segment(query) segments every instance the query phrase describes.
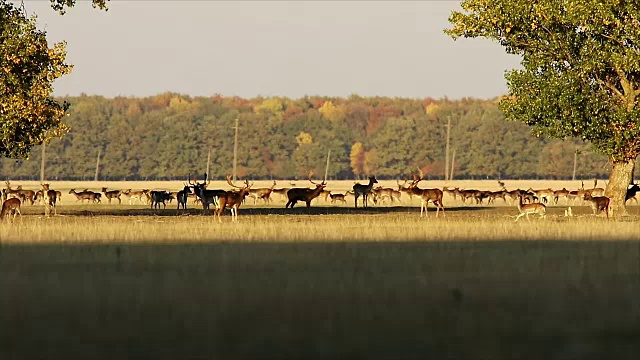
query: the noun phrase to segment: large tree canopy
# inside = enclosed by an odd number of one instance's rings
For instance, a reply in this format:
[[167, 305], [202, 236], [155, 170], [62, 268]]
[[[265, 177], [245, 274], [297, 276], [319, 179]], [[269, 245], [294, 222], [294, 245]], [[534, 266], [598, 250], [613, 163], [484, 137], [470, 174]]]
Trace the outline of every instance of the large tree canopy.
[[[66, 51], [64, 42], [54, 44], [53, 48], [49, 48], [45, 32], [36, 29], [36, 17], [29, 18], [22, 10], [6, 0], [0, 0], [0, 156], [14, 158], [26, 158], [34, 145], [42, 144], [52, 138], [64, 134], [69, 128], [62, 122], [69, 105], [55, 101], [52, 96], [54, 80], [71, 72], [72, 66], [65, 63]], [[62, 13], [66, 8], [74, 6], [76, 0], [51, 0], [52, 7]], [[107, 0], [93, 0], [93, 6], [105, 9]]]
[[640, 151], [640, 110], [637, 105], [640, 85], [640, 5], [633, 1], [609, 0], [576, 0], [571, 2], [554, 0], [464, 0], [461, 4], [463, 11], [452, 13], [449, 20], [453, 27], [444, 31], [455, 39], [461, 37], [482, 37], [498, 41], [508, 53], [522, 56], [522, 68], [506, 72], [509, 94], [499, 103], [507, 119], [521, 121], [534, 127], [539, 134], [559, 138], [574, 136], [591, 142], [596, 150], [608, 156], [613, 165], [607, 195], [611, 197], [613, 208], [619, 213], [624, 213], [624, 195], [631, 179], [635, 160]]

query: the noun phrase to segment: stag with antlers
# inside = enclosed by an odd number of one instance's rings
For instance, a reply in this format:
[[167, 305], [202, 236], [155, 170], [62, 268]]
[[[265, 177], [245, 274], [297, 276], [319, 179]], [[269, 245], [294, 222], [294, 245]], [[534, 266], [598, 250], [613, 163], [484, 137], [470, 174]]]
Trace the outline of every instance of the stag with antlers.
[[357, 208], [357, 203], [358, 197], [362, 196], [363, 200], [363, 207], [368, 207], [368, 196], [372, 189], [375, 183], [378, 183], [374, 176], [369, 176], [369, 185], [356, 184], [352, 187], [355, 195], [355, 208]]
[[421, 201], [421, 212], [420, 216], [423, 217], [423, 211], [424, 209], [425, 219], [427, 215], [427, 208], [429, 201], [433, 202], [437, 209], [436, 217], [438, 217], [440, 209], [442, 209], [444, 217], [445, 209], [442, 202], [443, 196], [443, 192], [439, 189], [436, 188], [432, 189], [422, 189], [417, 187], [418, 183], [423, 180], [423, 175], [422, 171], [418, 168], [419, 176], [414, 173], [414, 180], [410, 183], [409, 187], [413, 194], [419, 196]]
[[225, 194], [228, 191], [224, 190], [209, 190], [205, 188], [211, 183], [206, 172], [204, 175], [204, 181], [201, 183], [197, 182], [197, 178], [195, 183], [191, 181], [190, 173], [189, 175], [188, 184], [193, 188], [194, 192], [199, 199], [203, 207], [203, 214], [208, 209], [210, 204], [213, 204], [217, 209], [218, 205], [218, 197]]
[[232, 221], [237, 222], [238, 220], [238, 210], [246, 196], [249, 194], [249, 191], [253, 183], [249, 184], [248, 180], [244, 181], [245, 185], [244, 187], [240, 187], [233, 184], [231, 175], [227, 175], [227, 183], [231, 186], [240, 190], [236, 191], [226, 191], [225, 193], [218, 196], [218, 204], [217, 208], [214, 213], [217, 215], [219, 222], [221, 222], [221, 215], [225, 208], [229, 208], [231, 211]]
[[303, 201], [306, 203], [306, 207], [309, 208], [312, 200], [319, 196], [326, 186], [324, 179], [322, 183], [316, 183], [312, 180], [313, 172], [310, 171], [308, 174], [308, 178], [310, 182], [316, 186], [315, 189], [303, 188], [291, 188], [287, 193], [288, 201], [285, 208], [293, 208], [295, 204], [299, 201]]

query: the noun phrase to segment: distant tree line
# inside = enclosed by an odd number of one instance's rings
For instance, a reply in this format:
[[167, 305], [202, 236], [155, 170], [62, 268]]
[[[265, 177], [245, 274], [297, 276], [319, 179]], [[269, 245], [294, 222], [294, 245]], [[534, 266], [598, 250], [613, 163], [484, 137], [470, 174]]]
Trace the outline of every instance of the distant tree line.
[[[320, 97], [288, 98], [191, 97], [173, 93], [164, 93], [152, 97], [140, 98], [119, 97], [111, 99], [99, 96], [62, 97], [57, 100], [71, 104], [66, 122], [72, 130], [61, 139], [54, 139], [45, 148], [45, 177], [50, 180], [93, 180], [99, 153], [99, 179], [104, 180], [166, 180], [185, 179], [190, 172], [201, 175], [207, 169], [207, 158], [210, 152], [210, 178], [222, 179], [233, 170], [235, 122], [238, 118], [237, 176], [255, 179], [305, 178], [310, 169], [320, 176], [324, 174], [327, 152], [331, 149], [331, 160], [328, 174], [331, 179], [361, 179], [372, 173], [380, 179], [406, 178], [412, 169], [421, 168], [427, 179], [443, 179], [448, 158], [455, 179], [572, 179], [576, 159], [576, 179], [606, 177], [609, 171], [607, 157], [592, 153], [590, 144], [577, 139], [551, 140], [533, 136], [530, 128], [519, 122], [507, 122], [497, 105], [497, 99], [418, 99], [351, 96], [347, 98]], [[35, 146], [28, 160], [0, 159], [0, 177], [13, 179], [40, 179], [42, 146]], [[449, 157], [445, 153], [448, 120], [451, 124]]]

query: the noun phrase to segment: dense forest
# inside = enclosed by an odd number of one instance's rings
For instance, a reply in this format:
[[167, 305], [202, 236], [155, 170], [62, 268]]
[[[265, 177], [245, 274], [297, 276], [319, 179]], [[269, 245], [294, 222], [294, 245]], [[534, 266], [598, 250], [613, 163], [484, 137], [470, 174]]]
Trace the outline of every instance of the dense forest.
[[[45, 148], [45, 177], [50, 180], [90, 180], [94, 177], [99, 156], [98, 176], [102, 180], [165, 180], [186, 179], [189, 173], [205, 173], [209, 155], [211, 179], [223, 179], [233, 169], [235, 123], [238, 118], [237, 175], [242, 178], [260, 179], [303, 178], [311, 169], [320, 177], [324, 174], [327, 152], [331, 149], [331, 160], [328, 174], [330, 179], [353, 179], [372, 174], [383, 180], [406, 177], [412, 169], [421, 168], [428, 179], [442, 179], [445, 171], [447, 124], [450, 120], [450, 161], [455, 179], [571, 179], [577, 155], [576, 177], [580, 179], [607, 176], [609, 169], [606, 157], [592, 152], [590, 145], [578, 139], [554, 140], [535, 137], [524, 123], [505, 121], [495, 99], [418, 99], [351, 96], [347, 98], [307, 97], [294, 100], [286, 98], [192, 97], [171, 92], [145, 98], [86, 96], [58, 98], [72, 104], [65, 122], [72, 128], [63, 138], [53, 140]], [[0, 159], [0, 174], [4, 179], [40, 179], [42, 147], [35, 147], [28, 160]]]

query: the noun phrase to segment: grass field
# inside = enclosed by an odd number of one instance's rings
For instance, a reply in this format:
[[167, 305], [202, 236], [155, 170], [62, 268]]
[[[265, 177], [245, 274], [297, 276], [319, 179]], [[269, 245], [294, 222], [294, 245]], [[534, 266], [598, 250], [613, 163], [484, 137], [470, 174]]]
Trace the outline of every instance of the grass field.
[[[0, 223], [0, 349], [1, 359], [55, 358], [112, 359], [118, 358], [167, 359], [542, 359], [635, 359], [640, 353], [640, 271], [639, 206], [629, 206], [631, 217], [616, 220], [592, 216], [588, 206], [573, 206], [574, 217], [564, 217], [565, 206], [549, 206], [547, 219], [513, 222], [518, 210], [499, 201], [495, 206], [462, 205], [445, 195], [446, 216], [436, 218], [432, 206], [427, 218], [419, 218], [419, 201], [354, 210], [352, 204], [337, 207], [321, 200], [310, 208], [284, 209], [284, 201], [254, 206], [251, 199], [241, 209], [238, 224], [225, 215], [222, 224], [196, 207], [178, 214], [175, 202], [165, 210], [154, 210], [145, 205], [77, 205], [67, 189], [132, 188], [180, 189], [182, 183], [52, 183], [52, 187], [64, 193], [57, 217], [45, 218], [43, 206], [24, 206], [25, 215], [14, 223]], [[578, 188], [574, 182], [507, 182], [507, 188]], [[453, 183], [452, 187], [498, 190], [496, 181]], [[353, 182], [329, 183], [329, 190], [347, 190]], [[428, 182], [421, 187], [442, 187], [442, 183]], [[225, 183], [212, 183], [211, 187], [228, 188]], [[256, 182], [256, 186], [269, 186], [269, 182]], [[22, 187], [36, 189], [25, 181]]]

